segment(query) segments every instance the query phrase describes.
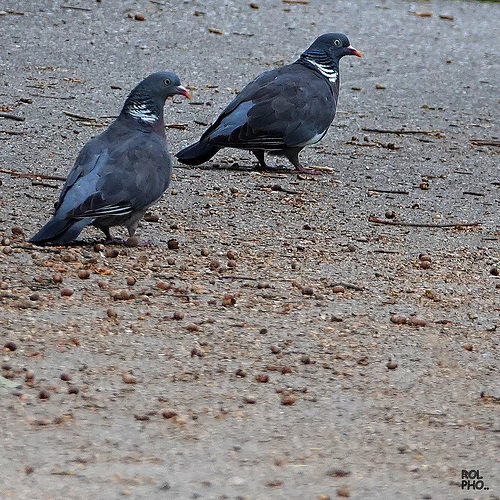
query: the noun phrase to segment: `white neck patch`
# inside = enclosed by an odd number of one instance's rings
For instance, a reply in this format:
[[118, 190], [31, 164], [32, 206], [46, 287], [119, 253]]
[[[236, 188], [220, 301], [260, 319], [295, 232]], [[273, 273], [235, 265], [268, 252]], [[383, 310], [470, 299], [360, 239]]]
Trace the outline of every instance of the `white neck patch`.
[[334, 83], [337, 81], [338, 77], [338, 72], [333, 69], [326, 66], [320, 64], [311, 59], [307, 59], [307, 61], [313, 65], [319, 70], [321, 74], [327, 78], [330, 82]]
[[146, 105], [142, 104], [135, 104], [128, 109], [128, 114], [134, 117], [146, 122], [151, 123], [155, 122], [159, 117], [153, 113]]

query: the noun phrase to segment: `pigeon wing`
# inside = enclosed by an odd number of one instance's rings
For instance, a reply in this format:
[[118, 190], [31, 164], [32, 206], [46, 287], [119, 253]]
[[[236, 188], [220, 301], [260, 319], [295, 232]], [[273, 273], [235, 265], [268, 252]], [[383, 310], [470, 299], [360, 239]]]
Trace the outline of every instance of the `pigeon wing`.
[[323, 77], [301, 65], [294, 64], [265, 73], [249, 84], [233, 102], [223, 112], [216, 122], [205, 134], [207, 141], [222, 146], [230, 146], [248, 149], [281, 149], [289, 147], [301, 147], [306, 144], [319, 140], [324, 134], [333, 120], [335, 113], [338, 90]]

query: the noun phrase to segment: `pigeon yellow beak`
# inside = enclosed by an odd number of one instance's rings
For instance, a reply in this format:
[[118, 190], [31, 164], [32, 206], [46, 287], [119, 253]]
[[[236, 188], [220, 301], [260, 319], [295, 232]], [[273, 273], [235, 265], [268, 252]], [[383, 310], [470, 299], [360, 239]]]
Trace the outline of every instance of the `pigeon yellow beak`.
[[184, 96], [189, 99], [191, 99], [191, 95], [187, 89], [185, 87], [181, 86], [177, 86], [176, 89], [177, 93]]
[[349, 55], [354, 55], [358, 57], [362, 57], [362, 56], [361, 52], [357, 50], [353, 47], [352, 46], [348, 46], [346, 49]]

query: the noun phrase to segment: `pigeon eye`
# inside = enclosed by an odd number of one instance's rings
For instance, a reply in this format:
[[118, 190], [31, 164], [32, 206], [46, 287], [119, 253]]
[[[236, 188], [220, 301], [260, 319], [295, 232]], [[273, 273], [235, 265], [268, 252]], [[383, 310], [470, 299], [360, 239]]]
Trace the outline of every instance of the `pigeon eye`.
[[165, 79], [164, 82], [165, 85], [167, 86], [171, 84], [171, 81], [169, 79]]
[[338, 39], [337, 38], [334, 42], [334, 44], [337, 48], [338, 47], [341, 45], [341, 41]]

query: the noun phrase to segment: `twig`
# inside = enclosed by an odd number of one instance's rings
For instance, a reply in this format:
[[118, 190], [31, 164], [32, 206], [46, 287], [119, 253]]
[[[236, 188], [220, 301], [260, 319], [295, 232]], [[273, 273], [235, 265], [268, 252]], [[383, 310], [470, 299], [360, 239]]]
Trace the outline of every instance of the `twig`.
[[184, 123], [174, 123], [170, 124], [166, 124], [165, 127], [166, 128], [170, 128], [182, 130], [187, 130], [188, 128], [188, 124]]
[[474, 192], [470, 191], [464, 191], [463, 193], [464, 195], [481, 196], [485, 196], [485, 194], [481, 193]]
[[242, 276], [234, 275], [223, 275], [225, 276], [220, 276], [220, 278], [225, 279], [233, 279], [250, 280], [257, 281], [258, 279], [258, 278]]
[[381, 193], [396, 194], [401, 194], [408, 195], [409, 193], [408, 191], [398, 190], [392, 190], [376, 189], [368, 188], [368, 191]]
[[48, 188], [59, 189], [60, 186], [58, 186], [42, 182], [38, 181], [32, 180], [32, 185], [37, 186], [47, 187]]
[[26, 132], [15, 131], [11, 130], [0, 130], [0, 133], [4, 133], [10, 135], [26, 135]]
[[332, 283], [330, 286], [332, 287], [340, 285], [341, 286], [348, 289], [352, 289], [356, 291], [364, 291], [364, 288], [357, 285], [352, 284], [343, 282], [335, 282], [337, 283]]
[[[271, 186], [271, 190], [273, 191], [277, 191], [282, 192], [289, 194], [300, 194], [300, 192], [298, 191], [285, 188], [278, 184], [275, 184]], [[269, 187], [267, 186], [261, 186], [264, 187]]]
[[84, 7], [72, 6], [61, 5], [60, 7], [66, 9], [78, 10], [85, 11], [91, 11], [92, 9]]
[[374, 216], [370, 216], [368, 220], [371, 222], [380, 224], [397, 226], [418, 227], [443, 228], [459, 228], [479, 226], [481, 224], [480, 222], [468, 223], [441, 224], [423, 223], [415, 223], [399, 221], [383, 220], [378, 218]]
[[420, 130], [398, 129], [386, 129], [372, 128], [362, 127], [362, 130], [368, 132], [382, 133], [391, 134], [419, 134], [432, 135], [438, 133], [442, 133], [438, 130], [427, 131], [425, 130]]
[[60, 249], [53, 248], [46, 246], [39, 245], [33, 244], [14, 244], [13, 243], [12, 248], [16, 248], [28, 250], [37, 250], [35, 251], [50, 253], [58, 254], [62, 253]]
[[72, 118], [74, 118], [78, 120], [89, 121], [97, 121], [97, 119], [95, 118], [89, 117], [82, 115], [81, 115], [67, 111], [63, 111], [63, 115], [64, 114]]
[[33, 94], [29, 94], [34, 97], [47, 98], [65, 100], [70, 100], [75, 99], [75, 96], [55, 96], [45, 95]]
[[36, 179], [57, 180], [61, 181], [65, 181], [67, 179], [64, 177], [41, 174], [36, 174], [17, 171], [13, 170], [3, 169], [0, 168], [0, 173], [5, 173], [10, 175], [19, 177], [23, 178]]
[[18, 116], [14, 115], [8, 113], [0, 112], [0, 117], [2, 118], [9, 119], [17, 121], [25, 121], [25, 118], [23, 117]]
[[479, 140], [473, 139], [475, 140], [470, 140], [471, 143], [475, 145], [498, 146], [496, 147], [500, 146], [500, 141], [498, 140]]

